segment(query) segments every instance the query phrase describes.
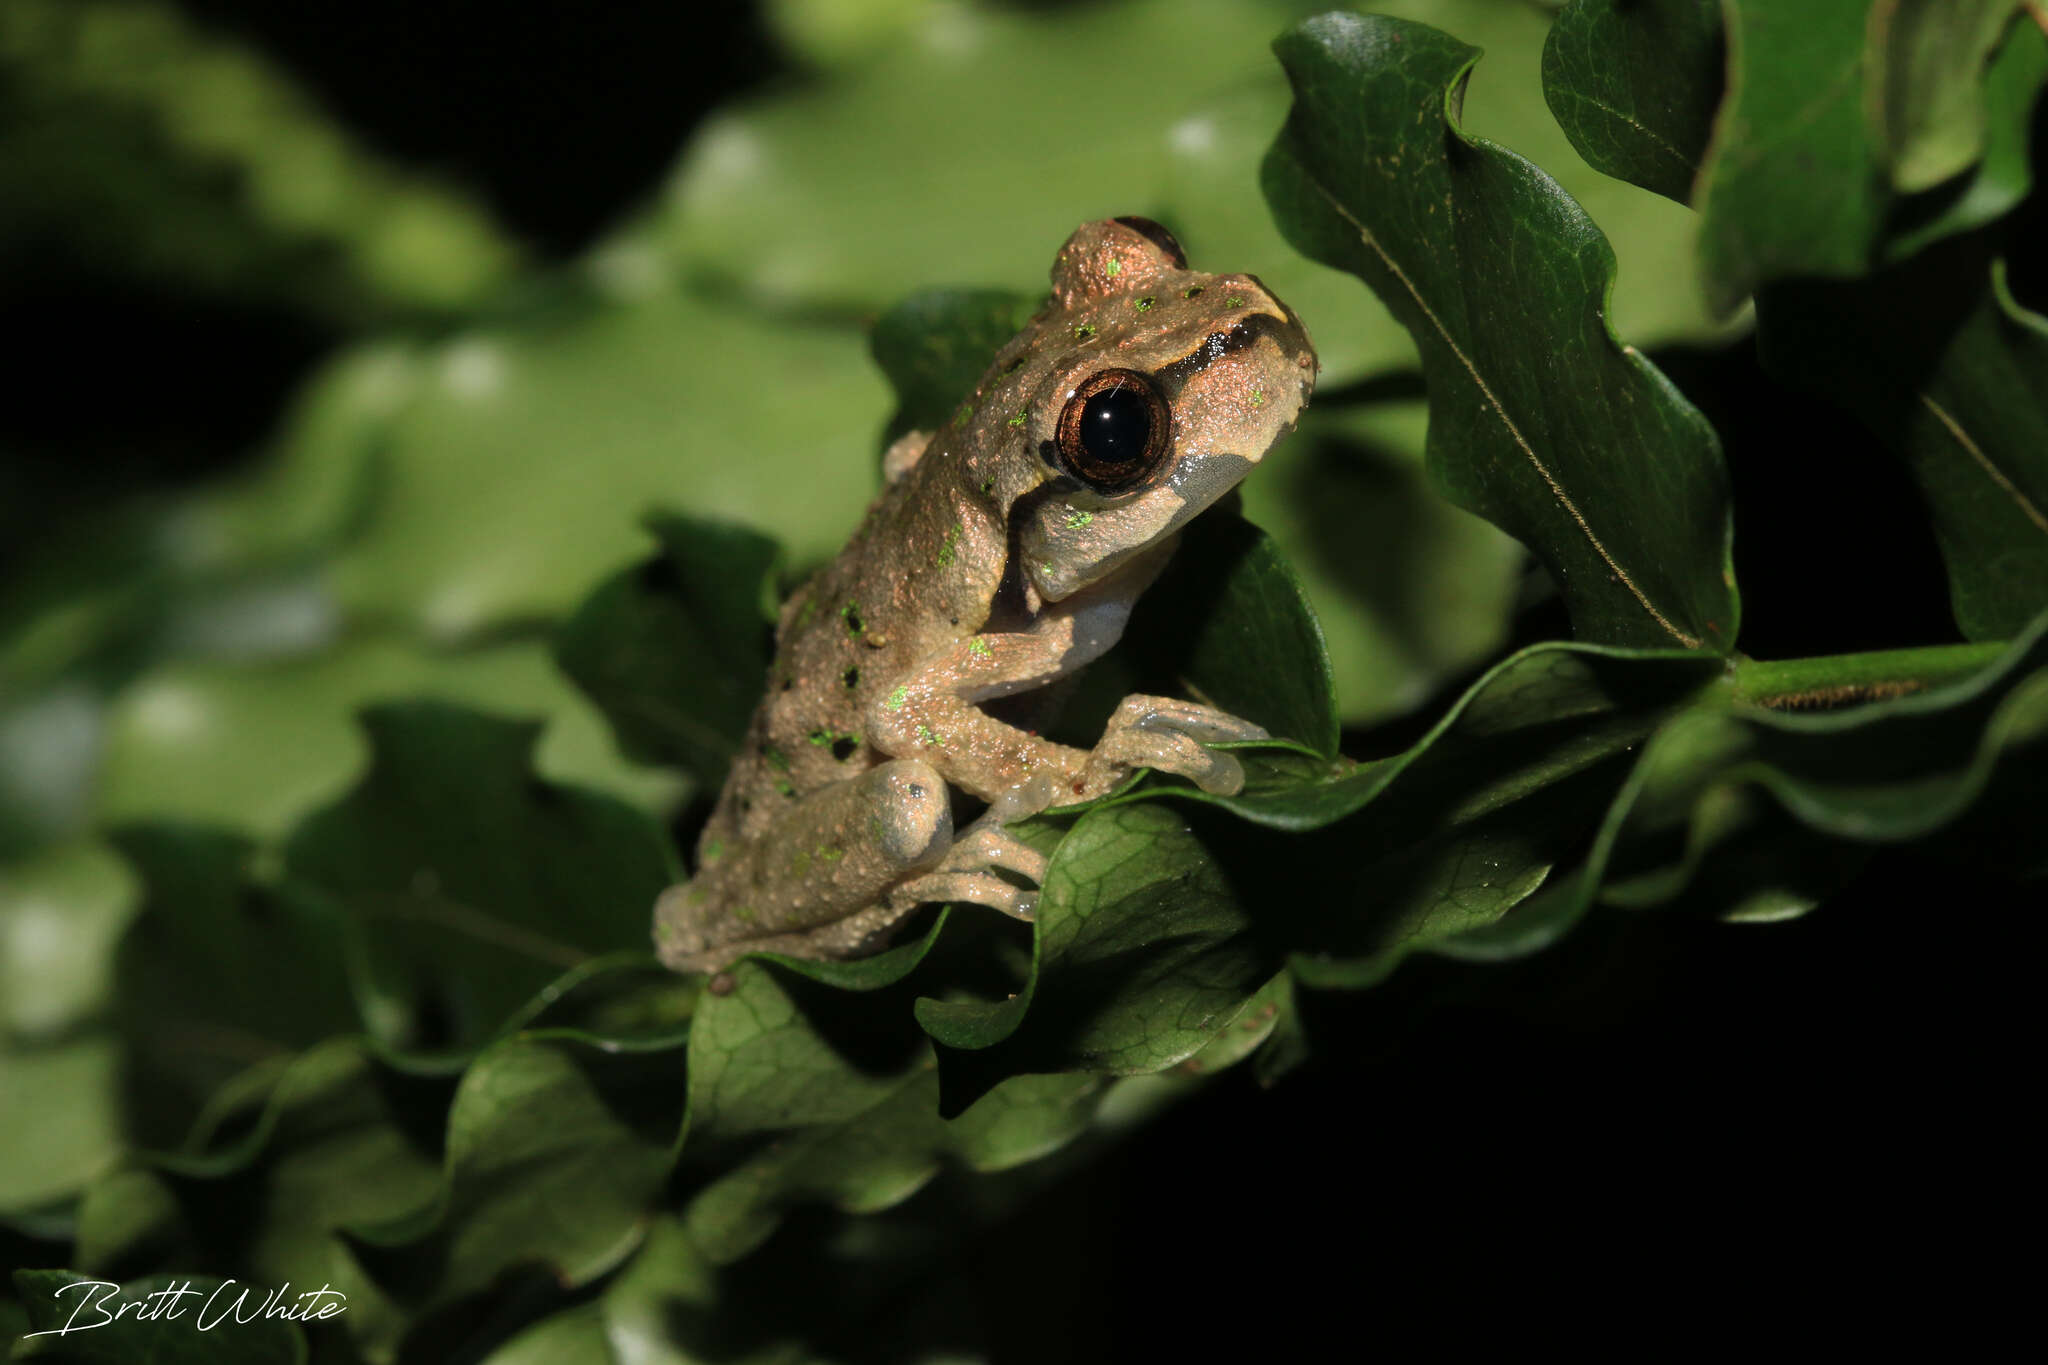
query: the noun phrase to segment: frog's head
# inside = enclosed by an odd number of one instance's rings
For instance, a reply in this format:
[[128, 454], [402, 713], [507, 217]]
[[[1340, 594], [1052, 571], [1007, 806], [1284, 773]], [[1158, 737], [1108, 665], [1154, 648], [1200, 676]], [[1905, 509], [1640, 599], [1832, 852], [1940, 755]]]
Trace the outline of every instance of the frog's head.
[[1134, 556], [1165, 541], [1236, 485], [1293, 426], [1310, 396], [1316, 371], [1315, 352], [1298, 318], [1253, 276], [1193, 273], [1172, 234], [1147, 219], [1126, 218], [1086, 224], [1069, 239], [1053, 266], [1053, 304], [1013, 346], [1030, 359], [1013, 373], [1030, 473], [1019, 485], [1011, 516], [1026, 573], [1044, 599], [1059, 600], [1108, 577]]

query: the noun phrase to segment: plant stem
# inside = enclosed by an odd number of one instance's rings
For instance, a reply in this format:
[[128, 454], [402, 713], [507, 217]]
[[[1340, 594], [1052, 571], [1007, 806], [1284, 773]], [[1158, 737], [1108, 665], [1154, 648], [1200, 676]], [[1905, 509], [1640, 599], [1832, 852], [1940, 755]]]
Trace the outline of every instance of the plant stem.
[[1733, 668], [1734, 695], [1741, 702], [1776, 709], [1824, 707], [1903, 695], [1974, 673], [1996, 659], [2010, 647], [2006, 642], [1987, 642], [1772, 661], [1737, 658]]

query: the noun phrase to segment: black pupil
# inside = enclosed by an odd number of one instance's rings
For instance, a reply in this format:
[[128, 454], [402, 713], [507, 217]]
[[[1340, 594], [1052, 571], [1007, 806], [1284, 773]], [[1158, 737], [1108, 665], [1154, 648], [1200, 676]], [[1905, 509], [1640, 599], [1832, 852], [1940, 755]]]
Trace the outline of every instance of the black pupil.
[[1116, 467], [1134, 466], [1142, 462], [1151, 436], [1151, 411], [1143, 396], [1131, 389], [1114, 388], [1093, 396], [1088, 400], [1079, 425], [1079, 437], [1082, 448], [1094, 463]]

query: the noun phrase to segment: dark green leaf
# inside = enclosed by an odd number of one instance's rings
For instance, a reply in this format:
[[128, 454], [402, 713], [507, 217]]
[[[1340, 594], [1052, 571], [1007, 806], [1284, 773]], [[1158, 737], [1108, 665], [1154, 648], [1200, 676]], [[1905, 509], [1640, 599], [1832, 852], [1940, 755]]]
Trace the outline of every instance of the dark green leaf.
[[355, 141], [277, 68], [244, 45], [196, 26], [173, 4], [13, 0], [0, 15], [0, 56], [8, 72], [9, 116], [0, 148], [0, 196], [14, 207], [0, 228], [0, 246], [12, 254], [64, 240], [79, 257], [192, 289], [304, 310], [315, 317], [350, 325], [468, 308], [504, 282], [523, 254], [474, 202], [398, 170]]
[[[1359, 725], [1407, 714], [1442, 686], [1499, 654], [1529, 557], [1523, 547], [1490, 523], [1452, 504], [1431, 487], [1424, 460], [1427, 413], [1420, 374], [1387, 382], [1385, 396], [1356, 402], [1317, 399], [1280, 457], [1267, 461], [1241, 487], [1245, 517], [1273, 537], [1317, 612], [1343, 723]], [[1361, 307], [1381, 311], [1368, 292], [1350, 289]]]
[[1334, 756], [1339, 738], [1334, 685], [1318, 618], [1294, 572], [1269, 536], [1241, 518], [1213, 513], [1197, 520], [1187, 531], [1166, 574], [1142, 600], [1123, 646], [1148, 686], [1167, 686], [1178, 695], [1190, 695], [1262, 725], [1272, 734]]
[[[213, 1276], [153, 1275], [116, 1284], [66, 1270], [18, 1270], [13, 1276], [15, 1289], [27, 1310], [31, 1333], [53, 1332], [58, 1335], [27, 1337], [17, 1345], [13, 1358], [85, 1365], [300, 1365], [306, 1358], [304, 1338], [295, 1323], [276, 1319], [235, 1321], [236, 1308], [246, 1317], [260, 1312], [266, 1288], [247, 1286]], [[311, 1301], [317, 1307], [332, 1306], [338, 1301], [331, 1296]], [[297, 1290], [283, 1302], [298, 1307]], [[116, 1319], [114, 1312], [125, 1305], [131, 1310]]]
[[1727, 491], [1714, 432], [1652, 365], [1615, 341], [1602, 312], [1613, 273], [1613, 253], [1576, 204], [1536, 168], [1498, 146], [1465, 136], [1454, 124], [1458, 94], [1478, 52], [1426, 26], [1379, 17], [1336, 14], [1319, 17], [1283, 36], [1275, 45], [1294, 85], [1297, 103], [1265, 166], [1266, 193], [1291, 241], [1317, 259], [1340, 265], [1367, 281], [1416, 337], [1433, 404], [1428, 448], [1432, 474], [1454, 499], [1500, 525], [1535, 550], [1557, 580], [1581, 637], [1602, 642], [1727, 650], [1736, 636], [1737, 606], [1728, 554]]
[[770, 624], [774, 618], [773, 579], [780, 555], [773, 541], [745, 528], [672, 514], [650, 516], [648, 525], [662, 545], [658, 555], [605, 581], [578, 609], [557, 637], [556, 656], [561, 667], [605, 711], [622, 750], [641, 761], [682, 767], [708, 786], [717, 784], [742, 740], [765, 678], [770, 656]]
[[870, 335], [870, 349], [896, 394], [898, 407], [886, 433], [889, 440], [913, 429], [932, 432], [949, 422], [973, 391], [997, 351], [1021, 330], [1038, 304], [1035, 298], [1011, 291], [990, 289], [927, 289], [911, 295], [879, 316]]
[[1572, 0], [1554, 20], [1543, 54], [1545, 98], [1576, 148], [1596, 169], [1687, 204], [1707, 148], [1724, 85], [1725, 44], [1718, 0]]
[[1278, 897], [1296, 972], [1313, 985], [1357, 987], [1378, 981], [1404, 956], [1508, 916], [1581, 846], [1628, 773], [1634, 751], [1667, 717], [1693, 701], [1722, 672], [1719, 662], [1688, 652], [1639, 653], [1550, 644], [1525, 651], [1490, 671], [1425, 738], [1400, 755], [1339, 773], [1262, 784], [1231, 803], [1241, 813], [1283, 829], [1321, 831], [1273, 850]]
[[1499, 664], [1472, 685], [1419, 741], [1397, 755], [1367, 763], [1316, 764], [1286, 757], [1257, 757], [1244, 793], [1232, 798], [1177, 790], [1186, 799], [1213, 801], [1249, 819], [1282, 830], [1315, 830], [1350, 816], [1392, 791], [1432, 786], [1461, 787], [1475, 775], [1496, 784], [1502, 799], [1535, 793], [1593, 761], [1629, 747], [1721, 673], [1720, 663], [1685, 652], [1616, 650], [1557, 643], [1529, 647]]
[[[757, 1351], [734, 1352], [730, 1341], [712, 1335], [700, 1348], [696, 1340], [712, 1317], [717, 1298], [716, 1274], [673, 1216], [658, 1215], [631, 1263], [591, 1301], [549, 1316], [491, 1352], [490, 1365], [634, 1365], [644, 1362], [709, 1358], [736, 1365], [797, 1365], [806, 1358], [791, 1342]], [[772, 1342], [781, 1324], [762, 1322], [751, 1325]]]
[[[1743, 689], [1740, 668], [1729, 690], [1677, 715], [1653, 737], [1614, 799], [1584, 862], [1505, 919], [1438, 946], [1439, 950], [1485, 960], [1535, 950], [1567, 931], [1606, 886], [1619, 905], [1675, 903], [1754, 918], [1798, 913], [1852, 872], [1865, 847], [1923, 839], [1966, 815], [2003, 769], [2037, 767], [2048, 728], [2048, 615], [2007, 651], [1974, 674], [1924, 692], [1812, 717], [1728, 704]], [[1758, 856], [1743, 840], [1755, 839], [1770, 862], [1755, 882], [1730, 885], [1715, 868], [1715, 886], [1690, 885], [1707, 861]], [[2009, 865], [2040, 844], [2043, 829], [2038, 804], [2029, 818], [2007, 825], [1999, 862]], [[1759, 797], [1798, 827], [1750, 805]]]
[[281, 1064], [303, 1047], [359, 1026], [345, 971], [344, 925], [330, 907], [289, 887], [259, 885], [248, 873], [254, 847], [237, 835], [208, 827], [132, 826], [115, 837], [143, 884], [143, 905], [122, 942], [117, 959], [117, 1007], [131, 1055], [130, 1083], [142, 1140], [175, 1147], [200, 1107], [230, 1078], [253, 1067]]
[[1758, 299], [1759, 346], [1764, 365], [1785, 381], [1822, 394], [1854, 412], [1908, 466], [1927, 503], [1947, 568], [1955, 617], [1967, 637], [1979, 640], [2011, 638], [2048, 603], [2048, 321], [2018, 306], [2004, 287], [2002, 267], [1986, 260], [1987, 242], [1971, 237], [1954, 239], [1892, 269], [1852, 283], [1804, 282], [1773, 287]]
[[618, 801], [534, 778], [529, 762], [537, 724], [500, 719], [434, 702], [375, 706], [363, 715], [374, 753], [369, 771], [349, 796], [304, 821], [286, 844], [289, 875], [337, 901], [353, 926], [362, 968], [366, 1018], [381, 1035], [419, 1048], [468, 1048], [482, 1043], [561, 972], [603, 952], [645, 949], [652, 903], [675, 871], [664, 841], [648, 817]]

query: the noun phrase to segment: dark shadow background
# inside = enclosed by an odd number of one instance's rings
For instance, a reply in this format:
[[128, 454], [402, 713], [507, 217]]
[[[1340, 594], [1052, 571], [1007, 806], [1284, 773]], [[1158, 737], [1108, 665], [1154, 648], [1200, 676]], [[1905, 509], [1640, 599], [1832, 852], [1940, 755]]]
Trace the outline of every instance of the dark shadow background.
[[[1982, 1231], [2023, 1215], [2033, 1048], [2023, 1024], [2034, 972], [2017, 927], [2044, 908], [2040, 892], [1912, 856], [1884, 854], [1818, 913], [1789, 924], [1729, 928], [1604, 911], [1561, 948], [1505, 968], [1411, 961], [1381, 990], [1308, 1000], [1311, 1036], [1342, 1040], [1268, 1092], [1239, 1067], [1182, 1108], [929, 1261], [917, 1283], [878, 1286], [835, 1351], [851, 1358], [905, 1359], [913, 1342], [986, 1349], [996, 1361], [1213, 1359], [1231, 1332], [1256, 1332], [1266, 1354], [1293, 1355], [1315, 1334], [1344, 1356], [1485, 1338], [1577, 1344], [1591, 1337], [1744, 1342], [1767, 1311], [1917, 1333], [2013, 1288]], [[190, 13], [242, 34], [285, 62], [371, 145], [472, 188], [541, 255], [567, 257], [643, 194], [703, 112], [737, 92], [787, 79], [748, 5], [512, 6], [480, 0], [356, 0], [345, 6], [183, 0]], [[38, 403], [0, 402], [0, 445], [23, 454], [10, 482], [41, 522], [210, 472], [201, 453], [248, 448], [334, 337], [285, 316], [141, 290], [129, 277], [53, 242], [0, 267], [10, 331], [37, 341], [13, 377]], [[1745, 650], [1762, 658], [1956, 640], [1935, 543], [1904, 471], [1860, 429], [1763, 378], [1748, 343], [1655, 357], [1720, 429], [1734, 480]], [[798, 1218], [762, 1257], [794, 1302], [818, 1298], [829, 1270], [790, 1252], [812, 1227]], [[1537, 606], [1520, 625], [1530, 639], [1564, 632], [1555, 607]], [[2038, 194], [2014, 240], [2048, 241]], [[96, 377], [112, 367], [136, 386], [108, 404]], [[2041, 278], [2022, 263], [2016, 289], [2040, 306]], [[1393, 732], [1349, 737], [1348, 750], [1379, 749]], [[9, 515], [17, 551], [34, 529]], [[913, 1204], [951, 1198], [945, 1181]]]

